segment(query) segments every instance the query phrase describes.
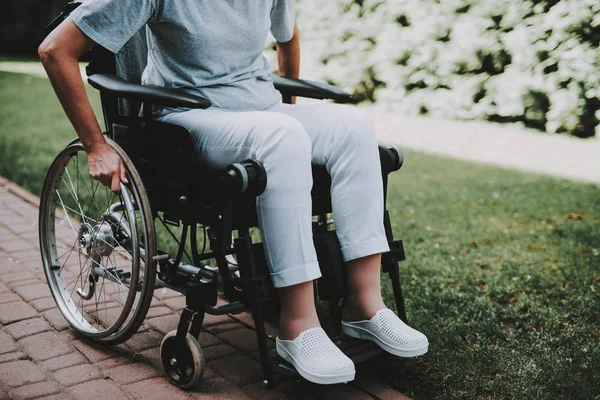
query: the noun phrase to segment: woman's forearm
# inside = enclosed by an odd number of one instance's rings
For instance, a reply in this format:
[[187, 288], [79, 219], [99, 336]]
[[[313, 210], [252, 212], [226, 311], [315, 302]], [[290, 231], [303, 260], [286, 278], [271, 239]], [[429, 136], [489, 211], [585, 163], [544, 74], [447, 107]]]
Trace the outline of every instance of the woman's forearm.
[[280, 76], [292, 78], [298, 78], [300, 69], [300, 51], [299, 30], [297, 24], [295, 24], [293, 37], [290, 41], [283, 43], [277, 42], [277, 49], [279, 73]]

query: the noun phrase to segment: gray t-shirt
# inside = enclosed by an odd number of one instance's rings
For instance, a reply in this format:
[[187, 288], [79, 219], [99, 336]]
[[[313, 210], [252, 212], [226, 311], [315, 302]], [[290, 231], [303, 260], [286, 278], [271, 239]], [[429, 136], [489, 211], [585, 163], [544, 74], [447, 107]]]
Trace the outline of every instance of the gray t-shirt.
[[191, 93], [196, 93], [210, 100], [214, 107], [231, 110], [264, 110], [279, 102], [282, 98], [271, 82], [272, 68], [263, 53], [269, 29], [278, 42], [287, 42], [292, 38], [295, 18], [293, 0], [87, 0], [70, 15], [74, 22], [86, 35], [103, 47], [116, 54], [134, 34], [147, 25], [148, 61], [141, 80], [144, 84], [175, 88], [184, 88]]

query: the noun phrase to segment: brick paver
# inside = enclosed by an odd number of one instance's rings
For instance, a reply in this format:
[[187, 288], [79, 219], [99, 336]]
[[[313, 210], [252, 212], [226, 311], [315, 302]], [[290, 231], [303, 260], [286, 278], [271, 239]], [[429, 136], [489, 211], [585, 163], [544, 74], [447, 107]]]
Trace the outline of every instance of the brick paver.
[[375, 377], [366, 375], [358, 376], [356, 380], [353, 383], [353, 385], [365, 392], [376, 398], [380, 400], [411, 400], [410, 398], [402, 394], [401, 394], [384, 384]]
[[55, 357], [51, 359], [45, 361], [41, 363], [48, 371], [55, 371], [65, 369], [70, 367], [80, 365], [87, 364], [90, 362], [80, 353], [74, 350], [74, 352], [60, 356]]
[[371, 400], [372, 398], [370, 395], [358, 389], [352, 385], [329, 385], [331, 386], [326, 386], [315, 392], [314, 393], [318, 399], [323, 400], [337, 399], [352, 400]]
[[21, 286], [14, 288], [14, 291], [24, 299], [25, 301], [29, 301], [50, 296], [51, 294], [47, 284], [39, 282], [41, 283], [30, 284], [30, 285]]
[[146, 320], [146, 323], [151, 326], [158, 331], [165, 334], [172, 330], [176, 329], [179, 321], [179, 316], [171, 311], [171, 314], [149, 319]]
[[51, 297], [47, 297], [31, 301], [30, 304], [37, 310], [41, 312], [41, 311], [45, 311], [57, 307], [53, 297], [49, 296]]
[[23, 338], [18, 343], [33, 360], [38, 361], [42, 361], [73, 352], [72, 347], [56, 332], [49, 331], [51, 332], [45, 332]]
[[155, 307], [151, 307], [148, 312], [146, 316], [147, 319], [165, 315], [168, 315], [172, 313], [172, 311], [170, 308], [163, 306], [159, 306]]
[[207, 362], [217, 359], [225, 357], [231, 355], [237, 354], [236, 349], [229, 345], [225, 344], [220, 344], [204, 349], [203, 348], [204, 357]]
[[241, 386], [256, 381], [261, 380], [263, 376], [261, 365], [257, 362], [249, 357], [241, 354], [236, 354], [228, 357], [216, 359], [209, 364], [211, 368], [231, 381]]
[[42, 368], [37, 365], [33, 362], [28, 360], [21, 360], [17, 361], [0, 364], [0, 383], [5, 387], [19, 387], [28, 384], [46, 380], [47, 378]]
[[[259, 350], [257, 338], [253, 330], [246, 328], [242, 328], [223, 332], [217, 335], [218, 338], [231, 345], [241, 352], [244, 353], [249, 353], [254, 352]], [[274, 346], [274, 342], [269, 340], [269, 344], [272, 348]]]
[[13, 338], [18, 339], [46, 331], [51, 328], [47, 321], [43, 318], [37, 317], [38, 318], [33, 318], [14, 323], [5, 327], [5, 329]]
[[[177, 328], [180, 310], [185, 306], [185, 298], [180, 294], [168, 289], [157, 290], [146, 319], [139, 332], [124, 344], [111, 347], [100, 346], [80, 336], [70, 329], [51, 296], [42, 270], [37, 241], [37, 210], [39, 199], [23, 189], [0, 177], [0, 400], [40, 398], [49, 399], [151, 399], [158, 398], [181, 399], [243, 400], [252, 399], [355, 399], [408, 400], [404, 396], [371, 377], [361, 376], [352, 384], [327, 387], [310, 384], [300, 380], [284, 382], [274, 389], [264, 387], [253, 320], [250, 314], [206, 316], [199, 340], [207, 363], [203, 379], [196, 389], [186, 392], [172, 385], [164, 376], [159, 357], [159, 347], [164, 334]], [[278, 333], [277, 327], [267, 324], [266, 331], [273, 337]], [[272, 339], [269, 343], [271, 349], [274, 345]]]
[[113, 400], [128, 399], [128, 397], [122, 389], [112, 381], [107, 379], [101, 379], [85, 382], [69, 388], [65, 391], [76, 399], [86, 400], [95, 399], [108, 399]]
[[0, 278], [1, 281], [8, 285], [13, 282], [20, 283], [26, 280], [36, 279], [35, 275], [28, 270], [19, 268], [17, 263], [15, 263], [9, 272], [3, 274]]
[[150, 398], [175, 400], [182, 399], [190, 400], [190, 395], [182, 390], [170, 384], [168, 380], [162, 377], [141, 381], [130, 385], [125, 386], [125, 390], [131, 394], [136, 399], [150, 399]]
[[244, 400], [249, 400], [253, 399], [239, 388], [233, 385], [224, 378], [216, 378], [203, 381], [199, 384], [199, 386], [192, 394], [193, 398], [198, 399], [225, 400], [229, 399]]
[[26, 354], [21, 351], [14, 351], [16, 352], [11, 352], [3, 354], [0, 355], [0, 364], [3, 363], [13, 361], [23, 360], [28, 358]]
[[152, 378], [158, 377], [162, 375], [157, 369], [150, 365], [142, 362], [139, 363], [127, 364], [115, 367], [108, 371], [107, 374], [109, 376], [115, 381], [122, 384], [129, 384]]
[[50, 395], [59, 393], [61, 390], [60, 386], [56, 383], [52, 381], [44, 381], [19, 387], [12, 390], [9, 394], [15, 399], [30, 399], [42, 397], [46, 398]]
[[153, 331], [147, 332], [142, 332], [135, 335], [127, 342], [127, 346], [137, 353], [150, 348], [160, 345], [161, 341], [163, 337], [160, 333]]
[[13, 340], [9, 335], [2, 331], [0, 331], [0, 354], [9, 353], [13, 352], [17, 350], [17, 347]]
[[54, 377], [61, 385], [66, 386], [71, 386], [75, 385], [92, 380], [93, 379], [103, 378], [104, 374], [96, 367], [90, 364], [83, 364], [70, 367], [54, 372]]
[[19, 301], [7, 303], [0, 304], [0, 323], [7, 325], [19, 321], [30, 318], [37, 317], [38, 315], [37, 311], [32, 307], [28, 304], [23, 301]]
[[68, 323], [58, 309], [59, 308], [54, 308], [49, 310], [44, 311], [42, 314], [47, 321], [51, 324], [54, 329], [61, 331], [69, 327]]
[[[21, 298], [16, 294], [15, 293], [8, 291], [10, 292], [4, 292], [0, 293], [0, 304], [1, 304], [18, 301]], [[2, 286], [6, 287], [5, 285]], [[11, 289], [6, 288], [9, 290]]]
[[228, 331], [245, 328], [246, 327], [242, 324], [238, 322], [226, 322], [228, 323], [224, 323], [216, 325], [210, 325], [205, 327], [204, 329], [208, 332], [213, 334], [217, 334]]
[[218, 337], [207, 332], [201, 332], [200, 336], [199, 337], [199, 342], [203, 349], [204, 348], [205, 348], [222, 343], [220, 339]]
[[75, 348], [85, 356], [90, 362], [94, 363], [108, 359], [119, 355], [114, 348], [106, 348], [89, 341], [83, 339], [71, 342]]

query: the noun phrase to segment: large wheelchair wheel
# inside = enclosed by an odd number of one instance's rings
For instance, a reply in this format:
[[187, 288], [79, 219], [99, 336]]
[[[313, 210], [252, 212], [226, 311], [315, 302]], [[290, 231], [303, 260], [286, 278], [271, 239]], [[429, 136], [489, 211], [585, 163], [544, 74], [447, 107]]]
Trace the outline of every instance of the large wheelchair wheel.
[[106, 139], [122, 159], [127, 171], [128, 184], [121, 184], [121, 193], [115, 194], [99, 182], [90, 178], [86, 152], [79, 141], [69, 145], [56, 157], [47, 174], [41, 197], [39, 223], [40, 247], [44, 269], [52, 294], [62, 314], [76, 331], [96, 341], [108, 344], [115, 344], [125, 341], [135, 333], [143, 321], [150, 305], [155, 284], [156, 265], [154, 259], [156, 252], [156, 242], [153, 219], [149, 202], [140, 177], [126, 153], [111, 140]]

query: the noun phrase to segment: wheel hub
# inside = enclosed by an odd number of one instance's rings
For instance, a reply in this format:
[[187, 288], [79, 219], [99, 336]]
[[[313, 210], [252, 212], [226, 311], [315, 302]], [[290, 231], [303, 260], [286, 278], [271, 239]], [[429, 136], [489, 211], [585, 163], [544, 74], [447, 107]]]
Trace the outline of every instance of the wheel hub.
[[81, 253], [88, 257], [88, 258], [95, 255], [104, 256], [104, 257], [109, 256], [117, 245], [110, 223], [102, 221], [93, 226], [88, 223], [83, 223], [79, 231], [79, 237], [78, 241]]

